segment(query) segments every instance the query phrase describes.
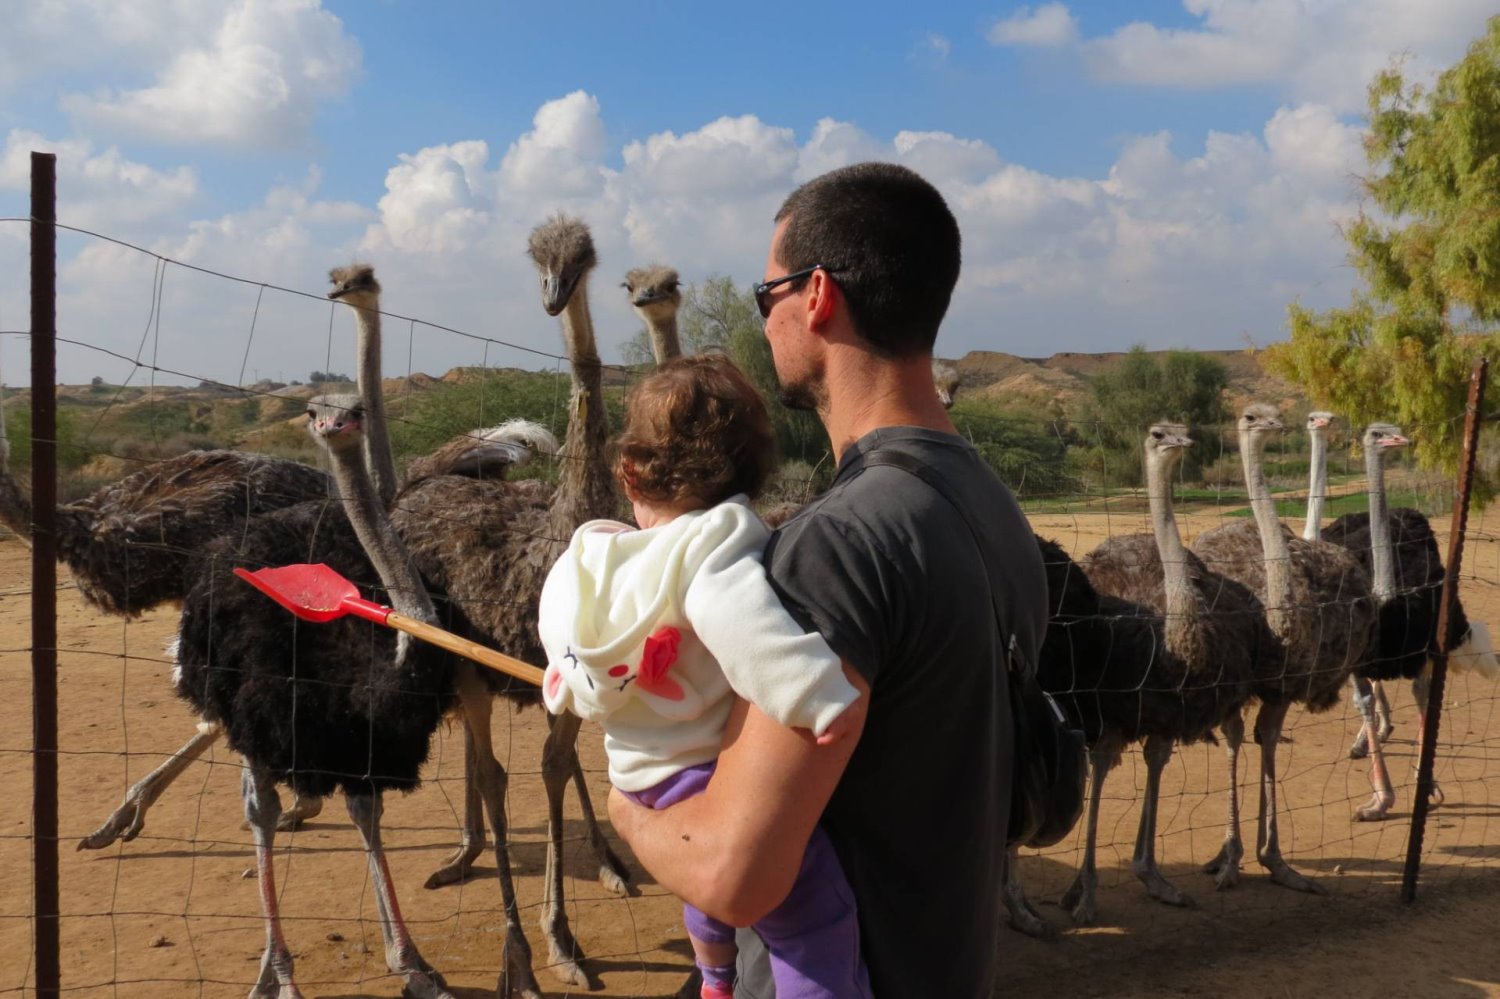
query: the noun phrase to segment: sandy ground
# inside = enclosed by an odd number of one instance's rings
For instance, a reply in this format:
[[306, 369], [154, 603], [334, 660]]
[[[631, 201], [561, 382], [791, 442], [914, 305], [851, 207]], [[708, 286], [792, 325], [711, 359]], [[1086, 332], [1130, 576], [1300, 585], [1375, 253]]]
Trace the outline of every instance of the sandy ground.
[[[1192, 908], [1173, 909], [1149, 900], [1129, 872], [1142, 770], [1135, 753], [1111, 776], [1101, 822], [1099, 926], [1072, 930], [1057, 903], [1080, 853], [1076, 840], [1022, 859], [1022, 879], [1062, 935], [1049, 943], [1004, 933], [1003, 995], [1500, 996], [1500, 723], [1496, 685], [1462, 675], [1449, 684], [1439, 771], [1448, 799], [1429, 825], [1419, 900], [1407, 907], [1397, 897], [1408, 834], [1416, 717], [1407, 690], [1394, 690], [1398, 729], [1389, 756], [1399, 795], [1391, 821], [1351, 823], [1353, 809], [1368, 797], [1367, 764], [1345, 758], [1355, 725], [1347, 703], [1323, 717], [1292, 713], [1281, 757], [1284, 850], [1290, 862], [1328, 888], [1327, 896], [1300, 895], [1269, 884], [1251, 860], [1237, 889], [1220, 893], [1196, 867], [1214, 854], [1223, 835], [1226, 770], [1221, 749], [1195, 746], [1177, 753], [1164, 776], [1159, 851], [1166, 874], [1196, 900]], [[72, 845], [114, 809], [124, 789], [187, 739], [193, 720], [169, 689], [162, 648], [175, 625], [171, 613], [128, 624], [92, 612], [66, 585], [59, 594], [64, 987], [75, 996], [244, 996], [253, 982], [263, 941], [249, 833], [241, 828], [237, 760], [221, 747], [194, 766], [157, 802], [139, 839], [98, 852], [73, 852]], [[440, 734], [432, 781], [412, 796], [388, 800], [384, 826], [396, 884], [420, 946], [459, 997], [493, 996], [498, 964], [499, 891], [488, 861], [467, 884], [428, 892], [420, 884], [455, 842], [461, 798], [461, 740], [456, 730]], [[298, 980], [308, 996], [396, 996], [401, 985], [384, 970], [376, 913], [358, 837], [337, 801], [304, 830], [278, 839], [278, 876]], [[0, 994], [28, 994], [30, 942], [29, 552], [9, 538], [0, 542], [0, 782], [10, 814], [0, 821]], [[595, 884], [572, 804], [567, 887], [572, 925], [587, 954], [593, 995], [671, 996], [689, 967], [677, 903], [636, 866], [633, 897], [614, 899]], [[508, 800], [520, 903], [538, 961], [545, 954], [537, 934], [546, 813], [538, 770], [542, 717], [496, 710], [495, 745], [513, 775]], [[1500, 625], [1500, 548], [1479, 521], [1471, 525], [1464, 598], [1471, 615]], [[1109, 533], [1142, 529], [1139, 516], [1036, 517], [1035, 526], [1077, 553]], [[580, 743], [598, 801], [606, 791], [599, 732], [586, 726]], [[1255, 763], [1242, 768], [1246, 845], [1254, 844]], [[540, 966], [537, 976], [549, 994], [569, 994]], [[953, 933], [964, 933], [963, 915], [955, 912]]]

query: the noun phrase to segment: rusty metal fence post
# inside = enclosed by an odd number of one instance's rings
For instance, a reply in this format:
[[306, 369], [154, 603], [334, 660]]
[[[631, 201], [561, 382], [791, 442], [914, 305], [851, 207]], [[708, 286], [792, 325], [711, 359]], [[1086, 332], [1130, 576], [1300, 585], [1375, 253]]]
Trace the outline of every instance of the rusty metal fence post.
[[1436, 749], [1444, 695], [1449, 651], [1448, 622], [1455, 603], [1477, 455], [1477, 446], [1482, 418], [1481, 412], [1487, 376], [1487, 359], [1481, 358], [1475, 363], [1471, 376], [1458, 484], [1450, 525], [1449, 543], [1437, 627], [1437, 652], [1433, 657], [1427, 712], [1425, 717], [1411, 825], [1400, 896], [1408, 904], [1414, 900], [1433, 779]]
[[31, 152], [31, 371], [33, 552], [32, 559], [33, 820], [35, 987], [40, 998], [60, 995], [60, 917], [59, 894], [55, 515], [56, 511], [56, 395], [55, 387], [56, 293], [56, 156], [51, 154]]

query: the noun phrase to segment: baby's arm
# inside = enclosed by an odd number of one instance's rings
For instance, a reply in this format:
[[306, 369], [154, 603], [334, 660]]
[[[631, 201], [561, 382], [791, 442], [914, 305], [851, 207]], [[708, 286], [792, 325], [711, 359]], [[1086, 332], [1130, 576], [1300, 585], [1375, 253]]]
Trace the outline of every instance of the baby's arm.
[[844, 676], [840, 660], [819, 634], [807, 632], [783, 607], [765, 575], [760, 558], [768, 531], [748, 508], [732, 503], [713, 511], [726, 521], [713, 549], [695, 563], [683, 600], [683, 612], [700, 640], [719, 663], [733, 691], [785, 726], [810, 729], [822, 746], [838, 740], [848, 727], [835, 722], [860, 695]]

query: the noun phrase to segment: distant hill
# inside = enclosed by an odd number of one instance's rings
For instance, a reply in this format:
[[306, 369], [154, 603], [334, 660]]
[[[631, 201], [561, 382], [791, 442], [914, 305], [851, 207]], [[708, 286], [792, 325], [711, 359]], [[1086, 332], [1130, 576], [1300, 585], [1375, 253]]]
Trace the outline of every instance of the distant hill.
[[[952, 362], [960, 374], [960, 394], [977, 396], [1010, 407], [1018, 403], [1034, 404], [1045, 410], [1068, 409], [1087, 392], [1088, 379], [1115, 366], [1127, 355], [1123, 352], [1092, 353], [1064, 352], [1044, 358], [1031, 358], [995, 351], [973, 351]], [[1232, 407], [1250, 400], [1269, 402], [1290, 410], [1306, 406], [1306, 400], [1296, 387], [1263, 371], [1256, 353], [1248, 350], [1199, 352], [1224, 364], [1229, 374], [1228, 396]]]

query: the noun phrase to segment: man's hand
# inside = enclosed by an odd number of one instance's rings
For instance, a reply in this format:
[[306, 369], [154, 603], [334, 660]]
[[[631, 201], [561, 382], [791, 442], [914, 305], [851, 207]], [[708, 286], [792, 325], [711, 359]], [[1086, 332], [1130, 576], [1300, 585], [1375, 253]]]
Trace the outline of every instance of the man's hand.
[[862, 696], [839, 716], [839, 733], [831, 744], [820, 746], [808, 731], [787, 728], [742, 700], [731, 711], [717, 768], [704, 793], [658, 812], [640, 806], [613, 790], [607, 803], [611, 821], [642, 863], [661, 885], [699, 909], [731, 925], [748, 926], [767, 914], [786, 897], [800, 868], [806, 844], [859, 740], [869, 701], [869, 684], [846, 663], [844, 673]]

